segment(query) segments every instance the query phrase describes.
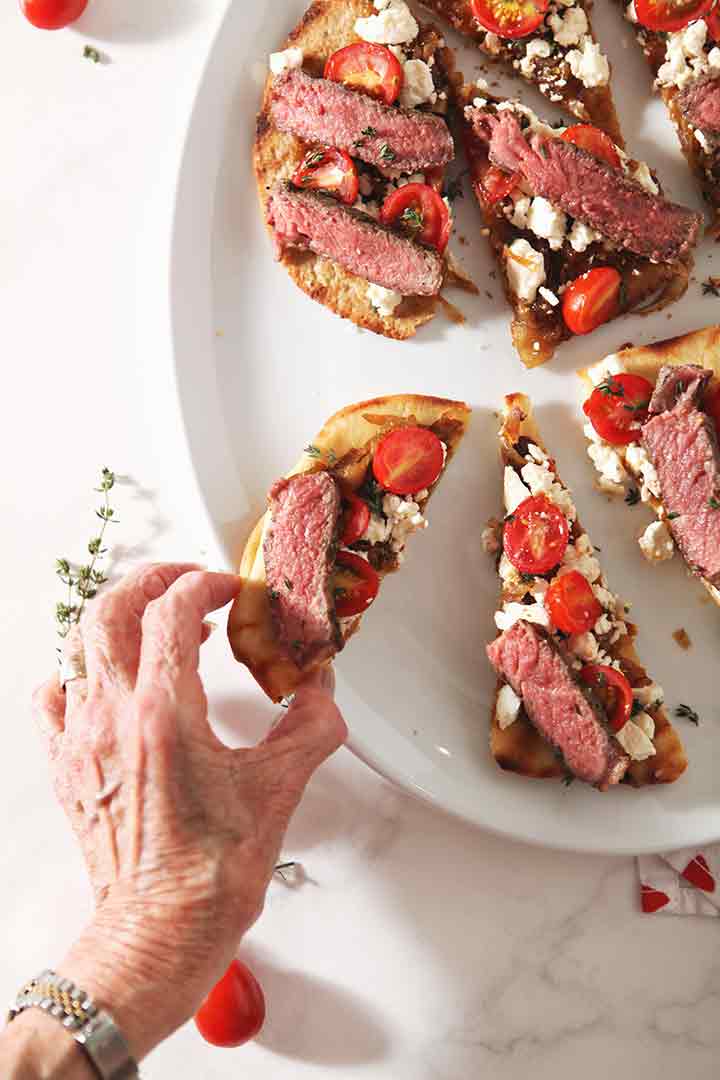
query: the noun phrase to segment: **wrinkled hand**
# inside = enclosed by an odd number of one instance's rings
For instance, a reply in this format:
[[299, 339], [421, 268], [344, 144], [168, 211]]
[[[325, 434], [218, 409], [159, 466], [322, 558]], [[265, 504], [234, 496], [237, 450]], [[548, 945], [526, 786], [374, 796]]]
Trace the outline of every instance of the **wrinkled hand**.
[[140, 569], [93, 602], [67, 650], [84, 653], [87, 678], [73, 679], [62, 692], [57, 676], [36, 692], [35, 705], [50, 754], [56, 792], [81, 844], [96, 895], [97, 915], [59, 970], [104, 1002], [126, 1029], [138, 1058], [191, 1016], [230, 961], [240, 939], [260, 913], [287, 825], [314, 770], [343, 742], [347, 729], [332, 699], [332, 676], [329, 671], [308, 679], [267, 737], [253, 749], [230, 750], [215, 737], [208, 723], [206, 698], [198, 671], [200, 645], [209, 632], [204, 617], [233, 600], [239, 584], [235, 576], [198, 571], [186, 565], [155, 565]]

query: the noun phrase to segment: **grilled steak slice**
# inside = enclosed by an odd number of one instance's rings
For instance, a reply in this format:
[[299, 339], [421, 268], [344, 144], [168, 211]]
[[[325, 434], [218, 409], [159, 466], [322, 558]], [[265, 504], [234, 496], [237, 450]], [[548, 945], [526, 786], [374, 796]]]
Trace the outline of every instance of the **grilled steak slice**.
[[309, 249], [316, 254], [333, 260], [347, 270], [371, 282], [404, 295], [437, 295], [442, 285], [444, 265], [442, 257], [437, 250], [424, 246], [381, 224], [362, 212], [346, 207], [331, 197], [319, 192], [296, 189], [287, 182], [279, 182], [273, 190], [268, 205], [268, 223], [273, 227], [279, 257], [288, 246]]
[[320, 78], [313, 78], [300, 69], [293, 69], [280, 75], [273, 83], [270, 113], [273, 123], [281, 130], [308, 142], [337, 147], [374, 166], [387, 175], [398, 175], [402, 172], [415, 172], [449, 163], [454, 158], [454, 145], [448, 126], [440, 117], [413, 109], [390, 107], [367, 95], [350, 90], [341, 84]]
[[687, 254], [697, 241], [702, 222], [701, 216], [660, 196], [649, 193], [638, 183], [625, 177], [622, 172], [580, 148], [559, 138], [548, 138], [536, 133], [527, 139], [514, 115], [505, 109], [498, 116], [470, 106], [465, 112], [476, 134], [488, 143], [490, 161], [505, 171], [520, 173], [534, 195], [541, 196], [563, 209], [566, 213], [597, 230], [611, 242], [638, 255], [660, 262], [671, 262]]
[[341, 506], [340, 491], [334, 478], [324, 471], [300, 474], [277, 482], [269, 493], [270, 524], [265, 533], [263, 550], [267, 585], [274, 625], [279, 639], [287, 648], [289, 654], [300, 668], [333, 656], [343, 645], [336, 614], [331, 584]]
[[689, 124], [705, 133], [712, 135], [720, 134], [720, 78], [713, 75], [693, 80], [677, 94], [677, 103], [682, 113]]
[[552, 641], [534, 625], [521, 620], [497, 637], [487, 648], [488, 657], [499, 676], [505, 679], [522, 699], [526, 714], [539, 733], [561, 753], [568, 768], [575, 776], [603, 790], [621, 781], [631, 761], [610, 738], [599, 709], [593, 707]]
[[667, 523], [680, 550], [691, 569], [713, 585], [720, 585], [720, 455], [714, 423], [700, 407], [704, 388], [713, 373], [700, 367], [688, 365], [681, 367], [665, 367], [661, 369], [656, 390], [651, 401], [651, 417], [642, 428], [642, 442], [657, 472], [664, 506], [667, 512], [675, 515]]

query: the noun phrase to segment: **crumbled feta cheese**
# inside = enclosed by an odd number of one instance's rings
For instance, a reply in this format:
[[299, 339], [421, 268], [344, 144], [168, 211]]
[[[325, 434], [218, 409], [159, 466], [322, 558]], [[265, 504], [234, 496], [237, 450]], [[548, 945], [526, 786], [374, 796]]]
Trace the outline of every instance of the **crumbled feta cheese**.
[[269, 58], [269, 67], [273, 75], [280, 75], [289, 70], [302, 67], [304, 59], [304, 54], [302, 48], [292, 47], [284, 51], [271, 54]]
[[651, 741], [654, 739], [655, 733], [655, 721], [649, 714], [642, 710], [633, 717], [634, 722], [645, 734]]
[[617, 488], [621, 487], [627, 476], [621, 457], [616, 450], [604, 441], [592, 441], [587, 448], [587, 453], [594, 465], [599, 477], [599, 486], [617, 494]]
[[674, 542], [664, 521], [657, 521], [650, 524], [638, 540], [643, 556], [650, 562], [656, 562], [668, 560], [673, 557], [675, 549]]
[[528, 462], [521, 470], [522, 478], [528, 486], [532, 495], [544, 494], [556, 505], [560, 507], [568, 518], [572, 521], [577, 517], [577, 512], [569, 492], [563, 485], [556, 481], [555, 475], [549, 467], [548, 461], [540, 463]]
[[549, 588], [549, 582], [543, 578], [537, 577], [530, 586], [529, 589], [530, 594], [540, 603], [544, 602], [544, 598]]
[[493, 525], [487, 525], [483, 530], [481, 534], [481, 545], [486, 554], [493, 555], [499, 551], [500, 547], [500, 543], [497, 526]]
[[633, 442], [628, 445], [625, 450], [625, 456], [626, 464], [641, 482], [641, 500], [648, 503], [653, 496], [658, 499], [662, 496], [658, 474], [645, 449], [641, 444]]
[[523, 604], [511, 601], [503, 605], [503, 609], [495, 613], [495, 623], [499, 630], [504, 631], [510, 628], [517, 622], [522, 620], [549, 628], [550, 624], [549, 616], [547, 611], [542, 603]]
[[585, 251], [591, 244], [601, 239], [601, 234], [585, 224], [579, 221], [575, 221], [568, 235], [568, 239], [571, 246], [576, 252], [581, 253]]
[[601, 576], [600, 564], [592, 552], [592, 547], [588, 550], [581, 544], [582, 536], [573, 544], [569, 544], [563, 556], [562, 563], [558, 571], [558, 575], [574, 570], [580, 572], [593, 585]]
[[618, 598], [601, 583], [593, 585], [593, 592], [597, 600], [605, 610], [612, 613], [616, 612], [618, 605]]
[[571, 69], [572, 73], [585, 87], [590, 88], [607, 85], [610, 73], [608, 60], [601, 51], [599, 44], [593, 41], [591, 37], [587, 36], [582, 40], [582, 50], [578, 49], [570, 50], [566, 55], [566, 59]]
[[505, 583], [519, 583], [519, 573], [503, 552], [498, 565], [498, 573], [501, 580]]
[[642, 761], [656, 754], [656, 750], [650, 738], [633, 720], [628, 720], [624, 726], [615, 736], [631, 759], [637, 761]]
[[593, 633], [589, 632], [570, 636], [567, 642], [567, 646], [570, 651], [581, 660], [588, 662], [596, 660], [599, 654], [598, 643]]
[[403, 64], [404, 79], [400, 97], [400, 104], [405, 107], [412, 108], [427, 103], [434, 104], [437, 99], [432, 73], [427, 63], [419, 59], [412, 59]]
[[612, 633], [613, 628], [613, 623], [610, 617], [607, 613], [603, 613], [596, 622], [593, 628], [593, 632], [597, 637]]
[[560, 301], [557, 295], [549, 289], [543, 286], [541, 286], [538, 291], [541, 296], [553, 307], [558, 306]]
[[378, 10], [378, 14], [356, 20], [354, 28], [357, 35], [364, 40], [373, 43], [388, 45], [397, 45], [412, 41], [419, 33], [418, 23], [404, 0], [392, 0]]
[[515, 693], [509, 684], [504, 684], [500, 689], [497, 697], [495, 713], [498, 725], [502, 731], [508, 728], [517, 718], [521, 704], [521, 700]]
[[530, 40], [527, 45], [525, 55], [520, 62], [519, 68], [522, 74], [527, 77], [531, 77], [535, 67], [536, 60], [540, 58], [548, 58], [551, 54], [552, 48], [549, 42], [543, 39], [539, 38]]
[[484, 91], [489, 91], [490, 87], [488, 81], [484, 77], [480, 76], [475, 80], [475, 85], [479, 90]]
[[487, 104], [487, 99], [480, 97], [475, 97], [473, 100], [473, 106], [480, 109], [484, 108]]
[[507, 513], [512, 513], [531, 493], [515, 470], [512, 466], [506, 466], [504, 472], [504, 500]]
[[532, 199], [528, 216], [527, 227], [538, 236], [548, 240], [551, 250], [559, 250], [562, 246], [564, 240], [567, 220], [565, 213], [543, 197], [538, 196]]
[[712, 149], [704, 133], [698, 128], [693, 130], [694, 137], [704, 151], [708, 152]]
[[534, 443], [529, 443], [527, 448], [528, 456], [538, 463], [546, 462], [549, 460], [547, 453]]
[[635, 0], [630, 0], [630, 2], [627, 6], [625, 10], [625, 16], [627, 20], [633, 23], [637, 23], [637, 14], [635, 6]]
[[633, 697], [643, 706], [652, 706], [664, 703], [664, 690], [659, 684], [651, 683], [646, 686], [633, 688]]
[[528, 227], [528, 215], [530, 207], [530, 197], [521, 194], [515, 199], [510, 218], [511, 223], [520, 229], [524, 229]]
[[516, 238], [510, 246], [505, 248], [507, 263], [506, 267], [509, 285], [513, 293], [521, 299], [531, 303], [535, 300], [538, 287], [544, 283], [546, 279], [545, 267], [543, 254], [531, 246], [528, 241], [523, 238]]
[[694, 78], [706, 73], [709, 69], [709, 57], [704, 50], [707, 36], [707, 24], [704, 19], [699, 19], [680, 30], [667, 34], [665, 61], [658, 70], [656, 85], [663, 86], [674, 86], [681, 88]]
[[615, 375], [624, 372], [623, 364], [617, 354], [609, 354], [601, 361], [588, 369], [588, 374], [590, 379], [594, 386], [598, 386], [607, 380], [609, 376]]
[[717, 70], [720, 66], [720, 48], [714, 46], [707, 55], [707, 61], [711, 69]]
[[653, 178], [648, 165], [644, 162], [639, 162], [631, 175], [633, 179], [639, 183], [646, 190], [653, 195], [657, 195], [660, 191], [658, 185]]
[[366, 295], [372, 306], [383, 317], [391, 317], [404, 298], [398, 293], [375, 284], [370, 283], [368, 287]]
[[562, 15], [555, 13], [550, 14], [547, 21], [552, 30], [555, 41], [562, 46], [566, 46], [579, 44], [588, 32], [589, 27], [587, 17], [582, 7], [571, 7]]
[[502, 42], [500, 37], [489, 30], [480, 44], [485, 50], [492, 54], [496, 54], [500, 52], [502, 46]]
[[362, 539], [372, 543], [383, 543], [388, 539], [391, 531], [391, 526], [388, 520], [373, 513], [371, 517]]
[[[409, 496], [405, 498], [392, 494], [386, 494], [383, 499], [383, 510], [386, 520], [386, 531], [383, 537], [379, 524], [374, 526], [373, 519], [376, 515], [372, 516], [368, 530], [373, 529], [378, 538], [376, 542], [389, 541], [392, 550], [397, 553], [401, 552], [410, 534], [420, 529], [427, 528], [428, 522], [423, 515], [417, 502]], [[363, 539], [372, 539], [367, 534]]]

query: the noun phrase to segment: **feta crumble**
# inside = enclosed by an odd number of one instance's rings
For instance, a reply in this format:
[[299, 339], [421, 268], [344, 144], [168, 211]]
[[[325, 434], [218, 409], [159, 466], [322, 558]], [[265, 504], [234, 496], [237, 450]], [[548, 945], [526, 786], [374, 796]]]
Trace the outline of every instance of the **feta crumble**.
[[504, 500], [507, 513], [511, 513], [526, 499], [530, 496], [531, 492], [526, 486], [521, 478], [512, 466], [506, 466], [504, 472]]
[[542, 463], [528, 462], [521, 470], [522, 479], [528, 486], [532, 495], [544, 494], [556, 505], [560, 508], [570, 521], [574, 521], [578, 515], [569, 491], [557, 480], [547, 461]]
[[277, 76], [282, 74], [286, 71], [301, 67], [304, 60], [304, 54], [302, 48], [291, 47], [283, 51], [270, 54], [269, 61], [270, 70], [273, 75]]
[[532, 199], [529, 210], [527, 221], [527, 227], [539, 237], [547, 239], [551, 250], [557, 251], [561, 248], [564, 240], [567, 220], [565, 213], [541, 196], [537, 196]]
[[655, 86], [672, 86], [681, 88], [695, 78], [720, 69], [720, 50], [716, 46], [706, 51], [708, 27], [704, 19], [699, 19], [681, 30], [668, 33], [664, 63], [659, 67]]
[[357, 35], [364, 40], [372, 43], [388, 45], [400, 45], [413, 40], [419, 33], [419, 26], [415, 18], [404, 0], [390, 0], [383, 7], [378, 9], [378, 13], [365, 18], [360, 18], [356, 20], [354, 28]]
[[558, 306], [560, 302], [558, 296], [551, 290], [543, 286], [541, 286], [538, 291], [542, 298], [553, 307]]
[[519, 298], [531, 303], [535, 300], [539, 286], [545, 282], [546, 278], [544, 258], [541, 252], [532, 247], [528, 241], [523, 238], [517, 238], [505, 251], [507, 262], [506, 266], [509, 284], [512, 291]]
[[615, 737], [632, 760], [641, 761], [655, 755], [656, 750], [651, 740], [639, 726], [632, 720], [628, 720], [622, 729], [616, 733]]
[[502, 611], [497, 611], [494, 617], [497, 628], [501, 631], [505, 631], [521, 620], [539, 625], [549, 629], [550, 625], [549, 615], [543, 604], [539, 602], [526, 604], [511, 601], [503, 605]]
[[403, 64], [404, 79], [400, 97], [400, 104], [405, 107], [412, 108], [426, 103], [435, 104], [437, 97], [431, 70], [427, 63], [419, 59], [410, 59]]
[[633, 688], [633, 696], [636, 701], [643, 706], [651, 706], [657, 703], [662, 704], [664, 700], [664, 692], [662, 687], [651, 682], [648, 686]]
[[525, 55], [519, 63], [519, 69], [524, 76], [531, 77], [534, 71], [537, 59], [550, 57], [552, 51], [552, 47], [548, 41], [539, 38], [530, 40], [526, 47]]
[[577, 253], [582, 253], [593, 243], [601, 240], [601, 234], [585, 224], [579, 221], [575, 221], [568, 235], [568, 239], [571, 246]]
[[651, 194], [655, 195], [659, 194], [659, 189], [658, 185], [653, 178], [648, 165], [644, 162], [639, 162], [632, 173], [632, 179], [636, 180], [641, 186]]
[[598, 386], [607, 380], [610, 376], [622, 373], [624, 369], [621, 361], [617, 354], [609, 354], [603, 360], [596, 364], [588, 370], [588, 375], [594, 386]]
[[589, 28], [587, 16], [581, 7], [569, 7], [563, 15], [556, 13], [551, 13], [547, 21], [552, 30], [555, 41], [562, 46], [576, 45], [581, 43], [582, 39], [587, 35]]
[[630, 443], [625, 449], [625, 459], [628, 466], [641, 482], [641, 498], [643, 502], [649, 502], [652, 497], [659, 499], [661, 495], [660, 483], [657, 472], [644, 447], [638, 443]]
[[515, 693], [509, 684], [504, 684], [500, 689], [497, 697], [495, 714], [497, 719], [498, 725], [502, 731], [508, 728], [517, 718], [521, 705], [521, 700]]
[[562, 563], [558, 570], [558, 575], [574, 570], [580, 572], [592, 585], [601, 578], [601, 567], [594, 554], [594, 550], [587, 534], [583, 534], [573, 544], [569, 544], [563, 556]]
[[403, 295], [375, 284], [371, 283], [368, 287], [366, 295], [372, 306], [382, 317], [390, 317], [394, 315], [396, 309], [401, 303], [403, 299]]
[[[587, 453], [594, 465], [599, 477], [598, 483], [600, 487], [613, 493], [619, 493], [627, 476], [622, 460], [618, 452], [603, 440], [591, 442], [587, 448]], [[593, 425], [587, 424], [586, 428]]]
[[668, 560], [673, 557], [675, 550], [674, 542], [664, 521], [657, 521], [650, 524], [638, 540], [639, 545], [643, 555], [649, 562], [658, 562]]
[[588, 36], [582, 40], [582, 49], [572, 49], [566, 54], [566, 59], [574, 76], [588, 88], [592, 88], [607, 85], [610, 73], [608, 60], [601, 51], [599, 45]]
[[573, 635], [568, 639], [567, 644], [570, 651], [581, 660], [588, 662], [593, 662], [599, 657], [599, 649], [597, 641], [592, 632], [586, 632], [581, 634]]

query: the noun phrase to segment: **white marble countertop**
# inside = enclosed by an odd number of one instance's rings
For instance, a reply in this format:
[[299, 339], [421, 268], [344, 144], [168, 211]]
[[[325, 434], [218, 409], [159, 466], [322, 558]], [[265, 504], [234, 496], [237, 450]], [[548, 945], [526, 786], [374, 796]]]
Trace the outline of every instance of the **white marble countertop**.
[[[226, 0], [96, 0], [77, 29], [52, 35], [31, 30], [10, 2], [0, 9], [3, 68], [0, 120], [4, 151], [0, 176], [4, 406], [0, 428], [3, 596], [1, 631], [5, 748], [0, 758], [0, 921], [3, 927], [0, 994], [9, 999], [22, 979], [57, 959], [90, 911], [90, 898], [78, 852], [54, 801], [28, 705], [32, 687], [53, 668], [54, 557], [78, 554], [91, 529], [95, 472], [105, 463], [128, 478], [116, 495], [122, 523], [116, 534], [126, 560], [197, 557], [207, 544], [168, 375], [167, 258], [172, 188], [192, 92]], [[275, 882], [263, 917], [242, 948], [267, 991], [269, 1020], [257, 1043], [237, 1051], [214, 1051], [188, 1026], [154, 1054], [143, 1070], [148, 1077], [347, 1078], [360, 1075], [397, 1080], [500, 1080], [627, 1077], [654, 1080], [661, 1074], [699, 1080], [716, 1076], [720, 1045], [720, 957], [715, 920], [641, 916], [632, 861], [556, 854], [509, 844], [456, 823], [392, 789], [344, 751], [315, 780], [288, 837], [286, 856], [301, 860], [311, 881], [296, 890]], [[205, 672], [215, 716], [232, 716], [234, 669], [221, 633], [206, 647]], [[81, 56], [85, 41], [97, 45], [110, 61], [97, 67]]]

